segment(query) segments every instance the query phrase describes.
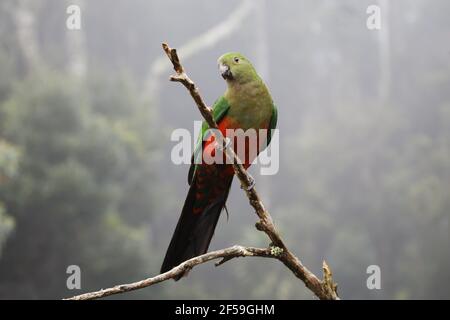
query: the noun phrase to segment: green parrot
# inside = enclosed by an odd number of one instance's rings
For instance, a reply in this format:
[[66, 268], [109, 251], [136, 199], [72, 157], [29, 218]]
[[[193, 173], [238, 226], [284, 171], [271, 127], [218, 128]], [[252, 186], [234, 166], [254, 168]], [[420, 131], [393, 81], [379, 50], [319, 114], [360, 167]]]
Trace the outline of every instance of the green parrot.
[[[192, 157], [191, 165], [188, 176], [188, 182], [190, 186], [180, 217], [162, 265], [161, 272], [165, 272], [193, 257], [203, 254], [207, 251], [220, 215], [225, 206], [234, 175], [233, 165], [224, 162], [208, 164], [203, 161], [193, 161], [204, 156], [207, 149], [210, 156], [214, 156], [215, 148], [208, 148], [209, 144], [214, 143], [214, 136], [206, 137], [208, 133], [208, 125], [204, 121], [198, 143]], [[244, 167], [248, 168], [258, 154], [269, 144], [277, 122], [277, 109], [266, 86], [248, 59], [239, 53], [232, 52], [224, 54], [218, 59], [219, 69], [227, 84], [227, 88], [223, 96], [216, 100], [213, 107], [213, 113], [214, 119], [223, 135], [227, 136], [228, 129], [256, 130], [265, 129], [267, 133], [262, 139], [258, 138], [257, 152], [252, 156], [249, 152], [249, 141], [245, 140], [245, 157], [243, 163]], [[236, 145], [232, 144], [236, 153]], [[231, 137], [235, 143], [236, 137]]]

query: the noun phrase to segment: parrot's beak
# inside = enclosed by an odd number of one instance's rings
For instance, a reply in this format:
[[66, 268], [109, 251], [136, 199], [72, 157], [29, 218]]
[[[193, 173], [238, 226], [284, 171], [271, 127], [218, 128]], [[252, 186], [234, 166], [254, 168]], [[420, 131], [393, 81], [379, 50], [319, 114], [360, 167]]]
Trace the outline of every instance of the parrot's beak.
[[231, 72], [230, 67], [222, 63], [219, 64], [219, 69], [223, 78], [226, 80], [230, 79], [230, 81], [233, 77], [232, 73]]

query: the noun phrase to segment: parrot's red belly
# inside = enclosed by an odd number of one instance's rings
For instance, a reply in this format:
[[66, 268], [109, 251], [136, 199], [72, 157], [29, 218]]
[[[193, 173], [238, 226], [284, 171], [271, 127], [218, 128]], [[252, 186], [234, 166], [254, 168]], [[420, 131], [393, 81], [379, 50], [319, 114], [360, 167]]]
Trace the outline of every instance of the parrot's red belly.
[[[260, 152], [264, 149], [266, 141], [269, 122], [266, 123], [257, 130], [255, 129], [250, 129], [246, 131], [243, 130], [235, 131], [242, 128], [234, 121], [226, 116], [218, 123], [218, 127], [222, 134], [224, 136], [230, 139], [232, 143], [233, 149], [244, 166], [247, 169], [256, 158]], [[215, 164], [227, 164], [227, 173], [232, 175], [234, 172], [231, 163], [227, 162], [225, 155], [217, 146], [214, 135], [211, 135], [205, 142], [203, 148], [203, 164], [212, 164], [213, 158]], [[259, 129], [266, 129], [260, 132]]]

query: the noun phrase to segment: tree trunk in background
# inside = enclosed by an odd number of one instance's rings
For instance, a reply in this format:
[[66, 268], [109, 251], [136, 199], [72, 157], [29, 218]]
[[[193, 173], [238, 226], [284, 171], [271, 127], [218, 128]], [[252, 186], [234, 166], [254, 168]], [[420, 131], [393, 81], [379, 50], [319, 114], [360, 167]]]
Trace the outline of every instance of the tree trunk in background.
[[40, 65], [39, 47], [37, 42], [35, 30], [36, 30], [35, 21], [35, 11], [39, 5], [39, 2], [27, 0], [18, 0], [14, 9], [12, 9], [13, 18], [16, 25], [17, 39], [23, 56], [25, 67], [25, 73], [28, 73]]

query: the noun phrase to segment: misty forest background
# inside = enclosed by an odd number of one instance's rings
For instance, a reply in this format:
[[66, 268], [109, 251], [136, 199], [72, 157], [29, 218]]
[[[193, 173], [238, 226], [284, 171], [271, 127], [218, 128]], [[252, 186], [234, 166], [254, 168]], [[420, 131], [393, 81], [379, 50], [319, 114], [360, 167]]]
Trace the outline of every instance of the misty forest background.
[[[259, 191], [289, 247], [315, 274], [321, 274], [322, 258], [331, 265], [342, 298], [396, 299], [417, 298], [450, 298], [450, 53], [450, 2], [445, 0], [344, 1], [167, 1], [127, 0], [113, 1], [5, 0], [0, 2], [0, 298], [60, 298], [143, 278], [157, 274], [187, 192], [187, 165], [175, 166], [170, 160], [172, 129], [181, 128], [193, 129], [193, 121], [201, 118], [185, 88], [167, 81], [172, 69], [160, 46], [163, 41], [179, 49], [180, 57], [208, 103], [212, 103], [226, 88], [217, 70], [216, 58], [227, 51], [240, 51], [249, 57], [268, 84], [279, 110], [280, 148], [280, 169], [277, 175], [260, 177], [258, 167], [252, 168]], [[114, 298], [312, 298], [312, 294], [278, 261], [244, 258], [214, 268], [213, 263], [197, 267], [188, 278], [176, 283], [172, 281]], [[235, 244], [266, 246], [266, 236], [254, 229], [255, 215], [235, 180], [229, 199], [230, 220], [222, 216], [210, 249], [217, 249]], [[382, 30], [373, 31], [366, 29], [366, 8], [372, 3], [382, 6]], [[66, 7], [78, 3], [82, 10], [82, 27], [79, 32], [66, 29]], [[82, 291], [66, 289], [67, 265], [80, 265]], [[381, 290], [368, 290], [366, 268], [373, 263], [381, 268]]]

